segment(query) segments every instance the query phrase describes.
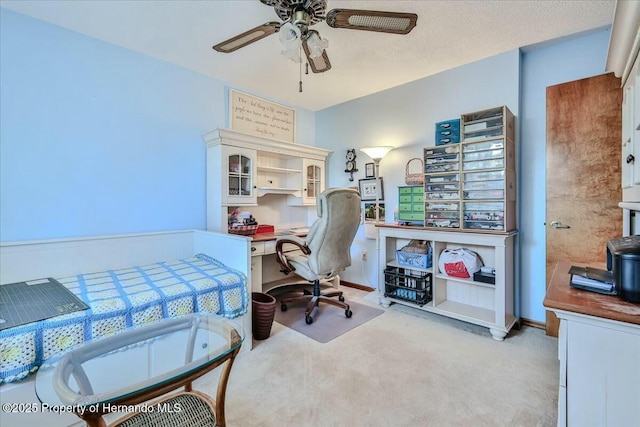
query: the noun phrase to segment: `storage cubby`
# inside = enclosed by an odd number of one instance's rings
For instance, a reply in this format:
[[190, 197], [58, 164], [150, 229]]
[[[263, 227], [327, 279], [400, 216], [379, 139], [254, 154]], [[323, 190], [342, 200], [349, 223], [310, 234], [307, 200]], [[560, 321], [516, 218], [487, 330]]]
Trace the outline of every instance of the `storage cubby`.
[[[422, 227], [398, 226], [383, 224], [377, 226], [380, 243], [378, 257], [380, 270], [379, 289], [381, 305], [387, 306], [393, 302], [411, 306], [423, 310], [450, 317], [489, 328], [494, 339], [502, 340], [518, 320], [515, 313], [514, 274], [514, 246], [517, 232], [498, 233], [479, 233], [432, 230]], [[495, 283], [486, 283], [467, 278], [451, 277], [439, 271], [440, 257], [445, 249], [461, 248], [460, 247], [476, 252], [485, 266], [492, 267], [495, 271]], [[432, 250], [432, 266], [428, 268], [407, 268], [399, 264], [396, 258], [396, 251], [408, 244], [412, 240], [424, 240], [430, 243]], [[405, 290], [414, 290], [413, 285], [422, 285], [427, 292], [427, 281], [431, 294], [426, 300], [426, 294], [414, 294]]]

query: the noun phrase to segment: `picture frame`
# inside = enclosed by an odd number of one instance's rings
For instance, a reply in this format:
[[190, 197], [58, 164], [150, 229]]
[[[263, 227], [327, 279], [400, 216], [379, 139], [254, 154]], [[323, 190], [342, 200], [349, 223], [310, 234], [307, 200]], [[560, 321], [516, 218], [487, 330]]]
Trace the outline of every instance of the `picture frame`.
[[365, 177], [368, 178], [374, 178], [375, 176], [374, 167], [374, 163], [366, 163], [365, 166]]
[[[373, 202], [367, 202], [363, 203], [364, 207], [363, 208], [363, 212], [365, 221], [375, 221], [375, 201]], [[384, 223], [385, 213], [385, 206], [384, 202], [379, 202], [378, 205], [379, 215], [379, 219]]]
[[383, 177], [378, 178], [379, 185], [376, 185], [376, 178], [368, 178], [359, 180], [359, 190], [361, 197], [362, 201], [376, 201], [376, 191], [377, 191], [379, 203], [384, 200], [384, 194]]

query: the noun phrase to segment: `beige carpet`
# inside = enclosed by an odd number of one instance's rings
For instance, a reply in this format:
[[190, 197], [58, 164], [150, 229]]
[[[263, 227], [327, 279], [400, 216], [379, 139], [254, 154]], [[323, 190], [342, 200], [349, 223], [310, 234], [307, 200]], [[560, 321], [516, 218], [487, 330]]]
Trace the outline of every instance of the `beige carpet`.
[[[392, 305], [385, 313], [325, 344], [319, 343], [275, 322], [270, 339], [255, 342], [254, 350], [239, 355], [231, 373], [226, 402], [227, 425], [231, 427], [279, 426], [555, 426], [557, 418], [558, 367], [556, 338], [546, 337], [543, 330], [527, 327], [513, 332], [502, 343], [472, 331], [461, 329], [441, 318], [435, 321], [398, 305]], [[212, 373], [197, 382], [196, 388], [212, 393], [216, 374]], [[362, 291], [350, 290], [345, 297], [367, 304]]]
[[344, 309], [326, 304], [321, 304], [312, 312], [313, 324], [306, 324], [304, 314], [306, 303], [292, 303], [288, 305], [288, 309], [283, 312], [280, 308], [280, 302], [278, 301], [275, 317], [275, 321], [315, 340], [321, 343], [326, 343], [351, 330], [384, 313], [384, 310], [371, 305], [349, 300], [350, 308], [353, 314], [351, 318], [346, 318]]

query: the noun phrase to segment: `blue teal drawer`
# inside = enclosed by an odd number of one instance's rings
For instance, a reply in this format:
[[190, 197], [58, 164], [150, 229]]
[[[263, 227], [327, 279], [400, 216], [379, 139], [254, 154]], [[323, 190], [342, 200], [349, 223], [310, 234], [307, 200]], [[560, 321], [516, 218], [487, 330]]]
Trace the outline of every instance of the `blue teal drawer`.
[[454, 119], [452, 120], [444, 121], [436, 123], [435, 128], [435, 145], [437, 146], [451, 144], [460, 142], [460, 119]]
[[440, 136], [436, 135], [436, 139], [435, 144], [437, 146], [459, 143], [460, 141], [460, 136], [461, 135], [458, 134], [451, 136]]
[[460, 119], [453, 119], [451, 120], [437, 122], [435, 126], [437, 132], [441, 131], [445, 131], [456, 130], [459, 134], [460, 130]]

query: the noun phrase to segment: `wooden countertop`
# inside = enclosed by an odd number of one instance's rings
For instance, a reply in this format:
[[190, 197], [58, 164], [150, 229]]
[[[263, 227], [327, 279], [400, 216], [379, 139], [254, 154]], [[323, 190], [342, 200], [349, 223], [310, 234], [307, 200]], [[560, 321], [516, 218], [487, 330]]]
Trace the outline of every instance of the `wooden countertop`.
[[518, 233], [518, 230], [502, 231], [495, 230], [473, 229], [450, 228], [444, 227], [428, 227], [416, 225], [403, 225], [392, 223], [380, 223], [374, 224], [376, 228], [377, 227], [385, 228], [408, 229], [412, 229], [425, 231], [438, 232], [456, 232], [460, 233], [481, 234], [506, 235], [514, 235]]
[[[558, 262], [551, 278], [543, 304], [547, 308], [560, 310], [640, 325], [640, 305], [625, 301], [618, 296], [610, 296], [574, 288], [569, 285], [570, 279], [568, 272], [572, 264], [565, 262]], [[595, 266], [601, 269], [602, 266]]]

